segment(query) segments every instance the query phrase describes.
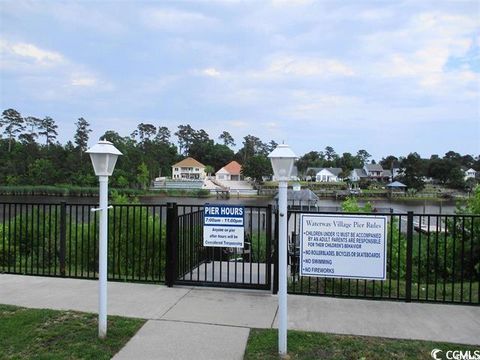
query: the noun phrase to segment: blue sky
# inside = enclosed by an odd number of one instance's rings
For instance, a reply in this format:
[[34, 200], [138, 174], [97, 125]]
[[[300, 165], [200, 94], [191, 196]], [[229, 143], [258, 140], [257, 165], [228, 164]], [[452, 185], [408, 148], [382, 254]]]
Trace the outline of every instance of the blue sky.
[[377, 160], [389, 154], [404, 155], [417, 150], [421, 155], [442, 154], [449, 150], [476, 155], [480, 153], [480, 1], [312, 1], [308, 0], [234, 1], [81, 1], [2, 1], [0, 6], [0, 105], [2, 109], [13, 107], [26, 116], [52, 116], [59, 125], [59, 141], [64, 142], [73, 138], [74, 122], [80, 117], [86, 118], [92, 126], [91, 144], [109, 128], [127, 136], [142, 122], [169, 127], [173, 134], [179, 124], [188, 124], [197, 129], [204, 128], [214, 139], [225, 129], [234, 136], [238, 146], [246, 134], [254, 134], [263, 140], [289, 143], [298, 155], [330, 145], [339, 153], [366, 148]]

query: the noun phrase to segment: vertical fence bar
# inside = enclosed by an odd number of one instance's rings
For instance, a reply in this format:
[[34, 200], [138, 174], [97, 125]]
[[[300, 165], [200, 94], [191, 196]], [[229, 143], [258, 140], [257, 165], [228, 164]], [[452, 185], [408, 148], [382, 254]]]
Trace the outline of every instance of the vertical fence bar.
[[273, 288], [272, 292], [273, 294], [277, 294], [278, 292], [279, 278], [279, 266], [278, 262], [279, 244], [278, 238], [279, 236], [279, 225], [278, 227], [279, 219], [279, 214], [278, 209], [276, 209], [275, 214], [275, 221], [274, 242], [274, 253], [273, 257], [274, 269], [273, 284]]
[[421, 216], [423, 215], [419, 215], [418, 218], [419, 223], [418, 234], [418, 248], [417, 263], [418, 261], [417, 268], [417, 300], [421, 299], [420, 298], [420, 292], [421, 284], [420, 286], [421, 274], [421, 269], [422, 269], [421, 265], [422, 253], [421, 254], [422, 248], [421, 246], [422, 242], [422, 237], [424, 217]]
[[429, 214], [427, 224], [428, 228], [427, 239], [427, 251], [426, 270], [426, 292], [425, 299], [428, 300], [429, 298], [429, 286], [431, 265], [430, 262], [430, 234], [431, 218]]
[[[12, 243], [11, 228], [12, 212], [11, 208], [11, 204], [9, 204], [9, 208], [8, 225], [8, 240], [9, 238], [8, 245], [8, 272], [12, 271], [11, 270], [12, 255], [11, 248]], [[14, 257], [13, 260], [15, 261]]]
[[72, 205], [68, 205], [69, 210], [68, 213], [68, 258], [67, 256], [68, 262], [68, 276], [71, 276], [72, 270]]
[[166, 263], [165, 278], [165, 282], [168, 287], [172, 287], [174, 284], [176, 279], [177, 261], [177, 250], [178, 212], [177, 204], [168, 202], [167, 205], [167, 217], [166, 221], [167, 225], [166, 234]]
[[59, 249], [59, 255], [60, 273], [63, 278], [66, 274], [66, 267], [65, 263], [66, 249], [66, 202], [61, 202], [60, 211], [60, 237], [59, 242], [60, 240]]
[[[92, 208], [88, 207], [87, 216], [87, 222], [88, 226], [87, 231], [87, 278], [91, 277], [90, 276], [90, 251], [90, 243], [91, 229], [90, 231], [91, 225], [91, 209]], [[92, 230], [95, 231], [95, 229]]]
[[135, 258], [136, 252], [135, 243], [137, 242], [136, 235], [136, 223], [137, 225], [136, 218], [136, 208], [135, 204], [132, 208], [132, 215], [133, 219], [132, 226], [132, 263], [131, 268], [132, 266], [131, 280], [134, 281], [135, 279]]
[[[159, 281], [163, 280], [164, 281], [165, 281], [165, 265], [162, 273], [162, 255], [163, 245], [162, 247], [163, 241], [163, 204], [159, 209], [160, 216], [159, 220], [160, 224], [159, 235], [160, 239], [159, 246], [159, 254], [158, 265]], [[165, 242], [166, 244], [166, 240], [165, 238]], [[162, 278], [163, 275], [163, 279]]]
[[270, 203], [267, 207], [266, 216], [266, 263], [265, 267], [266, 279], [266, 284], [270, 289], [272, 285], [271, 281], [272, 261], [272, 250], [273, 252], [272, 245], [272, 206]]
[[452, 236], [453, 240], [453, 246], [452, 267], [452, 274], [451, 295], [451, 301], [454, 302], [455, 300], [455, 288], [456, 260], [456, 247], [457, 227], [457, 218], [455, 215], [453, 218], [453, 232]]
[[465, 234], [466, 236], [465, 227], [465, 216], [463, 216], [462, 219], [462, 228], [461, 249], [461, 262], [460, 267], [461, 265], [460, 282], [460, 302], [463, 303], [463, 299], [464, 295], [463, 296], [464, 288], [464, 272], [465, 252]]
[[[469, 293], [469, 302], [473, 304], [472, 293], [472, 287], [475, 275], [475, 264], [473, 260], [473, 249], [474, 229], [474, 224], [475, 218], [471, 216], [470, 239], [470, 272]], [[478, 303], [480, 300], [480, 296], [477, 300]], [[480, 290], [480, 281], [478, 286]]]
[[409, 211], [407, 214], [407, 238], [406, 261], [406, 272], [405, 295], [405, 302], [411, 302], [412, 278], [412, 259], [413, 237], [413, 212]]
[[[78, 226], [75, 226], [75, 248], [74, 246], [75, 254], [75, 259], [74, 263], [75, 269], [74, 273], [76, 278], [78, 275], [78, 255], [77, 257], [78, 251]], [[79, 205], [76, 205], [75, 208], [75, 223], [78, 224], [78, 211]], [[72, 221], [70, 221], [70, 227], [74, 226], [73, 225]]]

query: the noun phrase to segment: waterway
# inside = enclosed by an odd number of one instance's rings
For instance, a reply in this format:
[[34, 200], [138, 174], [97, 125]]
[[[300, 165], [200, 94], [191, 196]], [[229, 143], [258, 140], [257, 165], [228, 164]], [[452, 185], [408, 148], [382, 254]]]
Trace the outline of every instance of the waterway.
[[[404, 213], [408, 211], [412, 211], [417, 214], [454, 214], [457, 203], [453, 200], [434, 201], [422, 200], [406, 200], [400, 199], [392, 201], [385, 199], [383, 200], [371, 200], [369, 201], [377, 211], [385, 212], [392, 208], [395, 213]], [[139, 199], [142, 204], [164, 204], [168, 202], [175, 202], [182, 205], [202, 205], [206, 203], [224, 203], [251, 206], [265, 206], [269, 204], [275, 205], [275, 200], [271, 198], [259, 197], [240, 198], [232, 197], [228, 200], [224, 199], [218, 199], [214, 197], [206, 198], [155, 196], [143, 196]], [[24, 203], [35, 203], [58, 204], [61, 202], [66, 202], [70, 204], [95, 204], [99, 200], [95, 197], [72, 197], [50, 196], [0, 196], [0, 204], [5, 202]], [[341, 204], [340, 200], [322, 198], [317, 204], [316, 208], [320, 211], [329, 211], [333, 212], [340, 211]], [[363, 205], [366, 201], [360, 200], [359, 204]]]

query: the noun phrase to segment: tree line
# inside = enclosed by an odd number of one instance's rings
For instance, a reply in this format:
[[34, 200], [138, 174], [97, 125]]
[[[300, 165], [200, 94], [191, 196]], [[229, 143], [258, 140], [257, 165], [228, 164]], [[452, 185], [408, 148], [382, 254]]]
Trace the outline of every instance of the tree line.
[[[273, 140], [267, 143], [252, 135], [248, 135], [243, 138], [242, 146], [236, 153], [233, 149], [235, 142], [229, 131], [224, 131], [215, 140], [203, 129], [196, 130], [189, 125], [179, 125], [176, 132], [172, 134], [168, 127], [141, 122], [128, 136], [124, 136], [113, 130], [106, 131], [100, 138], [110, 141], [124, 154], [118, 160], [115, 171], [110, 181], [114, 187], [123, 188], [133, 187], [144, 188], [148, 187], [150, 180], [158, 176], [171, 176], [171, 165], [190, 155], [207, 166], [207, 172], [213, 173], [231, 161], [236, 160], [243, 165], [244, 175], [257, 179], [264, 175], [270, 175], [272, 171], [267, 156], [277, 145]], [[82, 117], [77, 120], [75, 132], [72, 139], [63, 144], [57, 141], [58, 126], [53, 118], [47, 116], [43, 119], [31, 116], [24, 117], [20, 112], [14, 109], [3, 110], [0, 120], [0, 185], [44, 185], [65, 184], [81, 186], [95, 186], [97, 182], [89, 157], [85, 155], [91, 131], [89, 122]], [[177, 138], [178, 148], [172, 140], [173, 136]]]
[[[196, 130], [189, 125], [179, 125], [173, 135], [167, 126], [144, 123], [139, 123], [130, 135], [124, 136], [113, 130], [106, 131], [101, 137], [112, 142], [123, 154], [119, 159], [111, 182], [114, 187], [122, 188], [133, 187], [145, 188], [150, 184], [150, 180], [158, 176], [171, 176], [171, 165], [189, 155], [207, 166], [207, 172], [213, 173], [234, 159], [243, 165], [243, 175], [261, 182], [263, 176], [268, 176], [273, 173], [267, 156], [278, 144], [273, 140], [266, 142], [253, 135], [244, 136], [239, 150], [234, 152], [235, 140], [228, 131], [223, 131], [215, 140], [203, 129]], [[89, 122], [81, 116], [77, 121], [75, 132], [72, 139], [61, 145], [57, 140], [59, 128], [54, 119], [49, 116], [42, 118], [31, 116], [22, 116], [20, 112], [14, 109], [7, 109], [2, 112], [0, 124], [0, 185], [41, 185], [68, 184], [82, 186], [95, 186], [97, 181], [92, 168], [89, 157], [84, 155], [91, 131]], [[463, 168], [473, 168], [480, 171], [480, 156], [462, 155], [450, 150], [442, 157], [433, 154], [429, 159], [421, 158], [419, 154], [413, 152], [404, 157], [389, 155], [378, 161], [384, 169], [401, 168], [400, 179], [408, 186], [420, 190], [424, 185], [426, 178], [431, 178], [443, 185], [455, 188], [465, 188], [470, 185], [464, 181]], [[299, 158], [296, 163], [299, 175], [314, 175], [307, 173], [307, 169], [313, 167], [336, 167], [342, 169], [341, 177], [347, 177], [352, 169], [361, 168], [368, 163], [375, 163], [368, 151], [363, 149], [354, 154], [346, 152], [340, 155], [330, 145], [323, 150], [308, 152]], [[172, 137], [176, 137], [178, 148], [172, 140]]]

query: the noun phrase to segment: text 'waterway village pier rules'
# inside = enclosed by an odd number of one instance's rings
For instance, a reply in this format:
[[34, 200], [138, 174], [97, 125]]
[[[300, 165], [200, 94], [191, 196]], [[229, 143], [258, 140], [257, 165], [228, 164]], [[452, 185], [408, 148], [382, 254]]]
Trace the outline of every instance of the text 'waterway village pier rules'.
[[300, 252], [300, 276], [313, 276], [386, 280], [387, 216], [339, 215], [301, 214], [300, 223], [301, 229]]
[[244, 248], [244, 207], [242, 206], [223, 205], [213, 204], [205, 204], [204, 208], [203, 245], [213, 247], [227, 247]]

